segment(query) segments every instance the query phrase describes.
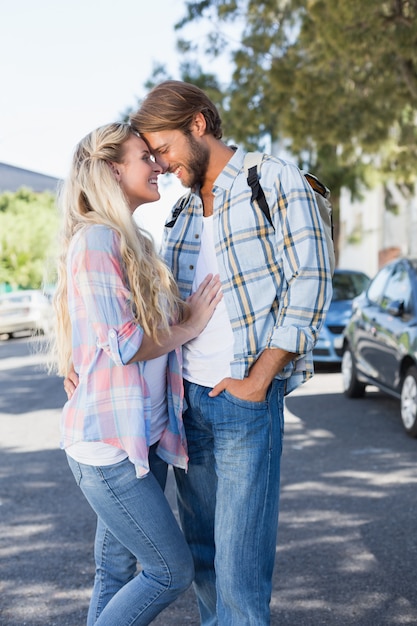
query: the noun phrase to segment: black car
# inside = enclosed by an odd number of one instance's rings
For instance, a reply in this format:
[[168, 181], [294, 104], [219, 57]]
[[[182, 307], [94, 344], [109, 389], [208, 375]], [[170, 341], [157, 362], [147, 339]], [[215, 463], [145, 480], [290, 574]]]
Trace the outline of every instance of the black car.
[[363, 397], [367, 385], [377, 386], [380, 390], [400, 399], [402, 423], [407, 433], [413, 437], [417, 437], [417, 259], [401, 258], [390, 263], [381, 269], [370, 283], [367, 290], [353, 301], [352, 315], [345, 329], [342, 363], [343, 386], [345, 395], [352, 398]]

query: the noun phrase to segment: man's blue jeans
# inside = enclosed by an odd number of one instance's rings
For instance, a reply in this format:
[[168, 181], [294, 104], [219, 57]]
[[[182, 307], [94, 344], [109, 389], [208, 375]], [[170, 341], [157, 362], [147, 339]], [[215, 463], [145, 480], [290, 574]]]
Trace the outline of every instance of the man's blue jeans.
[[[71, 469], [77, 482], [98, 518], [95, 547], [96, 577], [88, 618], [88, 624], [99, 626], [146, 626], [167, 606], [189, 587], [193, 578], [193, 565], [191, 555], [161, 486], [165, 483], [166, 469], [153, 458], [153, 463], [155, 470], [142, 479], [136, 478], [134, 465], [127, 459], [115, 465], [100, 467], [81, 464], [67, 457]], [[136, 561], [140, 563], [142, 571], [135, 577]]]
[[270, 603], [276, 546], [279, 502], [280, 463], [282, 453], [284, 385], [283, 381], [273, 380], [265, 402], [249, 402], [241, 400], [226, 392], [215, 398], [207, 396], [210, 389], [185, 381], [185, 388], [188, 408], [184, 416], [190, 460], [188, 474], [176, 469], [180, 516], [184, 533], [193, 555], [196, 574], [195, 583], [202, 624], [206, 626], [265, 626], [270, 624]]

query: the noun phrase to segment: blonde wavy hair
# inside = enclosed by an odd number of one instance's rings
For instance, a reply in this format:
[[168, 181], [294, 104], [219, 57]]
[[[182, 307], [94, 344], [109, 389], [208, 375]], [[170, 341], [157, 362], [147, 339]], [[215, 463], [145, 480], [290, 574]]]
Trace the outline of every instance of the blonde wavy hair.
[[151, 236], [135, 223], [126, 198], [110, 167], [110, 162], [123, 163], [124, 145], [132, 134], [137, 134], [128, 123], [111, 123], [93, 131], [80, 141], [75, 150], [69, 175], [58, 193], [58, 203], [62, 217], [61, 236], [57, 272], [57, 286], [54, 298], [55, 320], [55, 332], [50, 351], [50, 369], [66, 377], [72, 360], [71, 321], [69, 315], [67, 296], [68, 278], [66, 264], [68, 248], [73, 236], [80, 228], [95, 224], [106, 225], [117, 233], [120, 239], [120, 250], [126, 276], [132, 296], [132, 312], [135, 320], [154, 341], [158, 343], [158, 332], [169, 330], [169, 324], [182, 318], [185, 305], [180, 299], [176, 285], [171, 273], [157, 253]]

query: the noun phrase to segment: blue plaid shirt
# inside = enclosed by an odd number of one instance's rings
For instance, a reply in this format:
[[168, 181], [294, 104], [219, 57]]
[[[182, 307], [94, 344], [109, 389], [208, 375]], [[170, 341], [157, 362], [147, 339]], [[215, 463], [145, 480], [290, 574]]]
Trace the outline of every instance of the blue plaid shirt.
[[[232, 377], [241, 379], [248, 375], [249, 369], [265, 348], [278, 348], [297, 354], [296, 359], [285, 367], [277, 377], [286, 380], [286, 394], [314, 374], [312, 352], [330, 303], [332, 289], [328, 255], [320, 218], [313, 191], [297, 167], [291, 163], [278, 158], [266, 156], [261, 166], [261, 182], [274, 224], [273, 229], [259, 207], [250, 203], [251, 193], [244, 170], [244, 151], [238, 148], [214, 184], [213, 229], [218, 266], [225, 302], [234, 336], [234, 356], [231, 366]], [[177, 202], [165, 227], [162, 254], [173, 271], [183, 297], [190, 295], [199, 251], [203, 217], [203, 206], [199, 194], [191, 192]], [[168, 224], [181, 206], [181, 210], [173, 226]]]

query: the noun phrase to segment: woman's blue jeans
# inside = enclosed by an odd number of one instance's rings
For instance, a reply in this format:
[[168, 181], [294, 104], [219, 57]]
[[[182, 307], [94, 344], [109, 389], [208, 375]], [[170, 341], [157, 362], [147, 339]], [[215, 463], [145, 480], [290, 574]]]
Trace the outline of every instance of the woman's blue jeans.
[[266, 626], [270, 624], [270, 603], [276, 547], [279, 501], [280, 463], [282, 449], [284, 386], [283, 381], [273, 380], [265, 402], [249, 402], [241, 400], [225, 392], [214, 398], [208, 396], [209, 388], [185, 382], [186, 397], [188, 408], [184, 416], [190, 459], [188, 473], [176, 469], [179, 509], [183, 530], [193, 555], [195, 570], [195, 587], [198, 599], [202, 626]]
[[[88, 616], [88, 624], [99, 626], [146, 626], [166, 607], [191, 585], [194, 573], [191, 554], [163, 491], [166, 478], [166, 469], [152, 448], [150, 454], [151, 471], [145, 478], [137, 479], [133, 464], [127, 459], [115, 465], [99, 467], [81, 464], [68, 457], [68, 462], [77, 482], [98, 518], [95, 545], [96, 575], [93, 593]], [[137, 561], [142, 571], [135, 576]]]

